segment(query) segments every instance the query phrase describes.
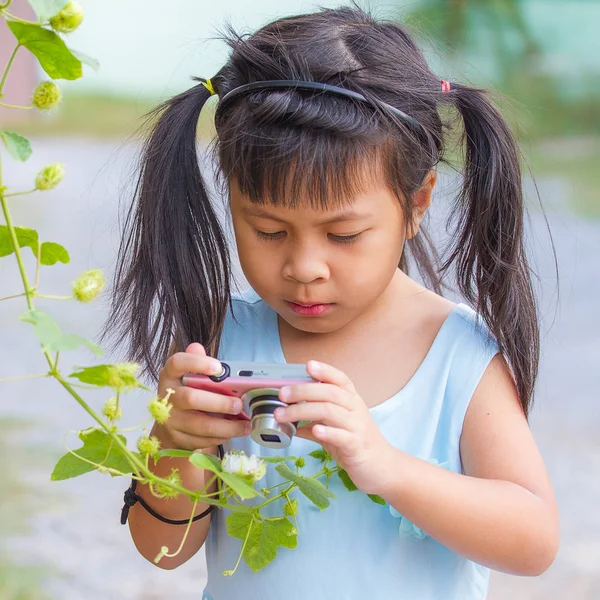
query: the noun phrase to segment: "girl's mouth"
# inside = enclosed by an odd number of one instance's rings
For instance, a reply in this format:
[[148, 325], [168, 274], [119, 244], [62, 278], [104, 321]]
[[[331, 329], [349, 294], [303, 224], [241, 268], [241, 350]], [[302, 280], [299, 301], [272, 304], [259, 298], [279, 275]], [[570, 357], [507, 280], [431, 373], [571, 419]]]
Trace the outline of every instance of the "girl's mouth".
[[286, 302], [291, 308], [295, 313], [301, 316], [319, 316], [323, 314], [329, 310], [333, 305], [332, 303], [322, 304], [305, 305], [299, 304], [286, 300]]

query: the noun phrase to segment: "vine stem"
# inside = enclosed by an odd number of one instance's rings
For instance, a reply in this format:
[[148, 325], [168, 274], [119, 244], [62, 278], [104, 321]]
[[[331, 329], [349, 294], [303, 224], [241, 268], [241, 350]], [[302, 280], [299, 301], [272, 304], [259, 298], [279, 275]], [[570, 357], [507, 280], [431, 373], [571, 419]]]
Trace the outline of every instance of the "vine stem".
[[4, 9], [2, 9], [3, 14], [10, 19], [24, 24], [40, 26], [42, 24], [40, 20], [36, 21], [29, 21], [13, 15]]
[[[34, 192], [37, 191], [37, 187], [32, 190], [24, 191], [20, 192], [16, 192], [5, 194], [5, 198], [29, 194]], [[1, 106], [5, 106], [1, 103], [0, 104]]]
[[17, 44], [10, 57], [8, 62], [4, 73], [0, 82], [0, 98], [4, 97], [3, 96], [2, 91], [8, 74], [14, 60], [18, 51], [21, 46], [20, 44]]
[[0, 102], [0, 106], [7, 108], [20, 109], [25, 110], [29, 110], [35, 108], [34, 106], [24, 106], [8, 104]]

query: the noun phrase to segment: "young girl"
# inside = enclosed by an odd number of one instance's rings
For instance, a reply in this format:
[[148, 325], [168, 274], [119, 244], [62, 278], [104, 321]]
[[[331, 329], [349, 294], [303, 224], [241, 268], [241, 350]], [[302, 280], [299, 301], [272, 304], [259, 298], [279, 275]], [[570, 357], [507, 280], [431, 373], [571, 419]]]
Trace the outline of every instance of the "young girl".
[[[135, 211], [128, 216], [109, 323], [132, 340], [128, 359], [142, 362], [163, 395], [173, 388], [171, 419], [151, 430], [164, 447], [211, 452], [236, 449], [259, 455], [286, 454], [305, 457], [307, 474], [319, 467], [308, 454], [322, 445], [363, 493], [347, 491], [336, 476], [328, 484], [337, 497], [323, 513], [298, 494], [298, 548], [280, 548], [276, 559], [255, 574], [242, 560], [232, 577], [221, 574], [235, 566], [242, 542], [228, 535], [223, 511], [202, 507], [181, 553], [158, 564], [171, 569], [190, 559], [206, 541], [208, 572], [204, 600], [345, 599], [465, 600], [486, 598], [490, 568], [519, 575], [541, 575], [554, 561], [558, 543], [558, 516], [552, 489], [527, 421], [537, 372], [539, 345], [536, 311], [522, 234], [523, 204], [517, 146], [508, 126], [484, 90], [438, 79], [403, 26], [380, 20], [354, 5], [276, 20], [244, 39], [229, 29], [230, 58], [217, 74], [160, 105], [144, 151]], [[183, 373], [220, 374], [218, 359], [302, 363], [321, 385], [293, 386], [279, 394], [290, 405], [277, 418], [282, 422], [308, 421], [285, 450], [267, 449], [253, 442], [239, 400], [182, 386]], [[444, 144], [451, 114], [453, 108], [462, 118], [466, 148], [463, 185], [452, 209], [455, 227], [450, 254], [441, 266], [421, 226], [436, 182], [436, 165], [444, 160]], [[177, 549], [193, 504], [185, 497], [161, 501], [140, 484], [130, 512], [130, 530], [138, 550], [151, 561], [163, 545]], [[215, 115], [217, 175], [221, 177], [241, 266], [251, 289], [233, 294], [227, 241], [198, 166], [196, 128], [201, 109], [212, 94], [219, 96]], [[152, 466], [162, 477], [177, 467], [187, 489], [202, 489], [206, 475], [183, 458], [168, 458]], [[452, 269], [465, 300], [455, 304], [441, 296], [442, 276]], [[427, 288], [407, 276], [409, 257], [415, 261]], [[275, 486], [282, 478], [270, 467], [263, 487]], [[373, 503], [366, 494], [380, 494], [388, 506]]]

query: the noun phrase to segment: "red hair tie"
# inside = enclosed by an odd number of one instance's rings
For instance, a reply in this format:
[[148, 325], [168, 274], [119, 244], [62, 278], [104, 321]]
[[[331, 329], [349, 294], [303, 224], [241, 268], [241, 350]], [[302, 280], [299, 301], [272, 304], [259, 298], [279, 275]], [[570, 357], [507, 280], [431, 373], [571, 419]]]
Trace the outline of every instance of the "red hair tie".
[[442, 93], [448, 93], [450, 90], [450, 84], [448, 81], [442, 80], [441, 79], [442, 89]]

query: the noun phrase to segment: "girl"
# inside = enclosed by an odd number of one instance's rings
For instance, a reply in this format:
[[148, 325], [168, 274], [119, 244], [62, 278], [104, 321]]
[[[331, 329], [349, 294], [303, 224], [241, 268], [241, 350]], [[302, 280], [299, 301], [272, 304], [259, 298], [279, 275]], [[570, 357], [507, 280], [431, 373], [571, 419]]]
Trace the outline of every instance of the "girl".
[[[171, 419], [151, 430], [164, 447], [210, 452], [237, 449], [249, 454], [305, 456], [308, 474], [318, 467], [308, 453], [323, 445], [363, 493], [349, 493], [335, 477], [328, 483], [337, 497], [323, 513], [299, 495], [297, 549], [280, 548], [277, 558], [256, 574], [242, 561], [232, 577], [221, 574], [235, 565], [242, 543], [226, 534], [225, 514], [202, 506], [181, 554], [158, 564], [171, 569], [190, 559], [206, 541], [208, 576], [204, 600], [305, 598], [445, 600], [485, 598], [490, 568], [521, 575], [540, 575], [554, 562], [558, 543], [558, 516], [552, 489], [527, 421], [538, 367], [538, 322], [522, 234], [523, 204], [517, 146], [508, 126], [484, 90], [441, 80], [431, 72], [415, 42], [401, 25], [377, 19], [354, 5], [276, 20], [244, 39], [228, 27], [229, 60], [215, 76], [166, 101], [150, 114], [157, 117], [144, 148], [135, 211], [128, 215], [109, 322], [132, 340], [128, 359], [142, 362], [163, 396], [173, 388]], [[283, 388], [280, 395], [289, 405], [278, 417], [281, 422], [307, 420], [286, 451], [265, 449], [252, 441], [238, 400], [181, 386], [184, 372], [220, 373], [217, 359], [307, 363], [307, 371], [323, 385]], [[449, 109], [457, 109], [464, 125], [465, 162], [463, 185], [452, 209], [456, 227], [449, 256], [440, 266], [421, 224], [431, 201], [438, 163], [443, 162]], [[241, 266], [251, 289], [232, 294], [229, 248], [199, 169], [195, 143], [199, 112], [212, 94], [220, 98], [215, 112], [217, 175], [222, 181]], [[146, 505], [132, 505], [130, 529], [138, 550], [151, 561], [163, 544], [177, 549], [192, 506], [186, 496], [165, 502], [140, 485], [137, 492]], [[163, 477], [176, 465], [187, 489], [201, 489], [205, 474], [180, 457], [160, 460], [153, 468]], [[454, 303], [441, 296], [442, 276], [452, 269], [466, 303]], [[408, 258], [414, 259], [427, 288], [408, 277]], [[269, 468], [265, 488], [282, 480]], [[388, 506], [375, 505], [366, 494], [380, 494]]]

